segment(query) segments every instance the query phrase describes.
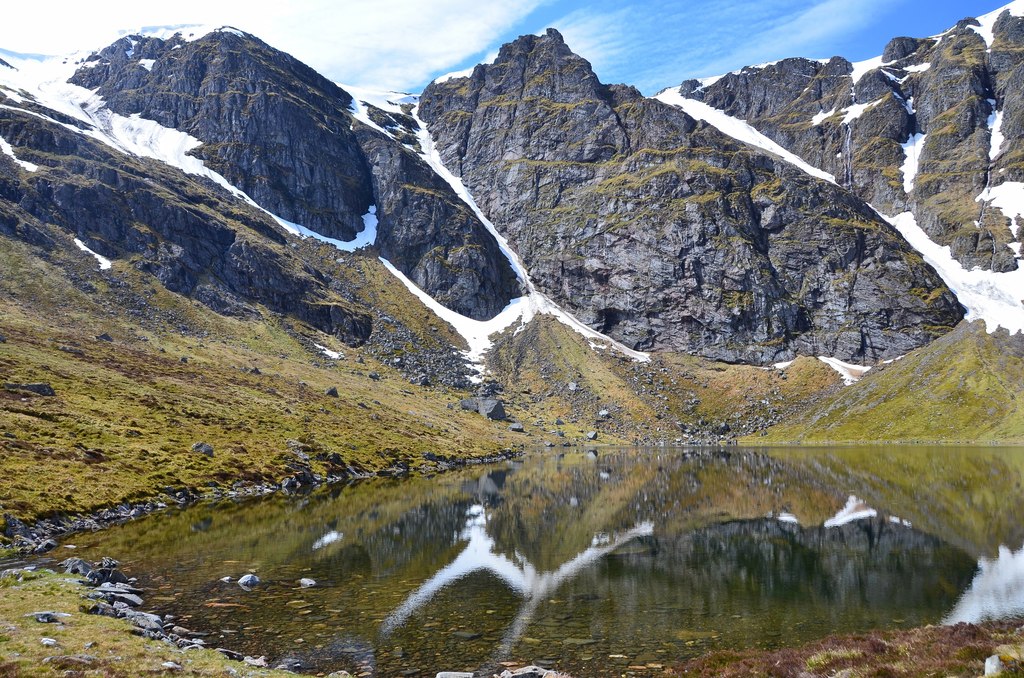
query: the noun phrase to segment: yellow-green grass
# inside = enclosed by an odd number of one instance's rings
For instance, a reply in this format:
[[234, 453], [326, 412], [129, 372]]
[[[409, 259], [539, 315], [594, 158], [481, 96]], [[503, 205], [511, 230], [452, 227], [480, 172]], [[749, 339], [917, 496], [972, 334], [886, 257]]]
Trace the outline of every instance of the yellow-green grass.
[[989, 335], [983, 322], [969, 323], [965, 321], [952, 332], [890, 364], [876, 367], [856, 384], [840, 390], [790, 420], [771, 429], [761, 442], [865, 442], [1024, 443], [1024, 340], [1019, 334], [1011, 336], [1003, 329]]
[[[82, 597], [87, 590], [72, 577], [45, 571], [22, 573], [0, 577], [0, 677], [40, 678], [69, 676], [101, 676], [105, 678], [134, 678], [145, 675], [267, 677], [292, 676], [292, 673], [252, 667], [243, 663], [229, 660], [214, 650], [182, 650], [166, 642], [147, 639], [133, 632], [137, 630], [124, 620], [85, 614], [89, 602]], [[69, 614], [57, 623], [39, 624], [31, 614], [38, 611], [51, 611]], [[43, 645], [43, 637], [57, 641], [55, 646]], [[164, 667], [164, 662], [172, 662], [182, 668]]]
[[[159, 495], [166, 488], [200, 488], [210, 482], [277, 481], [295, 472], [287, 464], [297, 461], [286, 441], [298, 440], [309, 446], [314, 473], [327, 471], [318, 454], [336, 454], [359, 470], [374, 471], [401, 464], [420, 469], [426, 452], [457, 458], [492, 455], [519, 440], [503, 425], [453, 406], [465, 393], [441, 387], [417, 388], [362, 349], [353, 349], [294, 320], [267, 315], [258, 322], [221, 317], [198, 303], [171, 293], [126, 265], [116, 272], [136, 290], [147, 290], [147, 319], [140, 320], [120, 307], [109, 278], [93, 273], [88, 262], [65, 262], [69, 269], [89, 281], [95, 291], [83, 292], [70, 282], [62, 269], [32, 256], [22, 247], [7, 240], [0, 252], [0, 293], [6, 300], [0, 308], [0, 382], [50, 382], [57, 394], [54, 398], [0, 388], [0, 435], [0, 467], [0, 511], [27, 521], [57, 513], [74, 514]], [[409, 323], [427, 323], [421, 304], [405, 300]], [[311, 346], [313, 341], [346, 354], [346, 359], [332, 362]], [[190, 450], [200, 440], [215, 447], [212, 458]], [[437, 342], [447, 342], [450, 329], [437, 322]], [[392, 307], [401, 307], [403, 290], [390, 289]], [[341, 397], [324, 395], [333, 385]], [[107, 332], [112, 343], [95, 338]]]

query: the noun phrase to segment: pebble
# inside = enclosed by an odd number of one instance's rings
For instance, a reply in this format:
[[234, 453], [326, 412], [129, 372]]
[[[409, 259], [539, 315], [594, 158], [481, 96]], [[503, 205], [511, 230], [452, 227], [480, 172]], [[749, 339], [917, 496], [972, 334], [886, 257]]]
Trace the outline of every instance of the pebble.
[[57, 640], [48, 637], [44, 637], [40, 639], [43, 646], [50, 647], [54, 647], [58, 645]]

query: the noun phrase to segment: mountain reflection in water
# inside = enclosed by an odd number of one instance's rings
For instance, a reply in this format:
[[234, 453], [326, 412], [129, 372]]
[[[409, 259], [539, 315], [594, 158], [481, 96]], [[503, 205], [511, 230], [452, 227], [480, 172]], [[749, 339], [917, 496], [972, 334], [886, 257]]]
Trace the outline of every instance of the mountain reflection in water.
[[[1018, 505], [971, 503], [949, 489], [970, 476], [970, 463], [986, 464], [978, 475], [1019, 481], [999, 454], [1021, 454], [1020, 450], [966, 454], [945, 471], [949, 448], [911, 448], [912, 464], [934, 454], [940, 474], [907, 490], [881, 477], [885, 460], [875, 453], [861, 475], [845, 451], [803, 452], [792, 458], [741, 450], [604, 450], [597, 459], [580, 453], [531, 455], [517, 462], [423, 478], [373, 481], [321, 489], [307, 496], [202, 505], [74, 539], [83, 557], [115, 556], [151, 593], [146, 602], [196, 629], [213, 633], [211, 643], [278, 661], [288, 658], [316, 671], [348, 670], [386, 677], [417, 671], [498, 669], [500, 661], [547, 661], [575, 675], [618, 676], [627, 665], [663, 665], [716, 648], [776, 647], [840, 633], [996, 615], [1021, 607], [1000, 606], [1024, 587], [1024, 554], [988, 550], [991, 543], [1020, 543]], [[256, 570], [265, 584], [249, 592], [219, 578]], [[316, 588], [299, 589], [299, 577], [316, 579]]]

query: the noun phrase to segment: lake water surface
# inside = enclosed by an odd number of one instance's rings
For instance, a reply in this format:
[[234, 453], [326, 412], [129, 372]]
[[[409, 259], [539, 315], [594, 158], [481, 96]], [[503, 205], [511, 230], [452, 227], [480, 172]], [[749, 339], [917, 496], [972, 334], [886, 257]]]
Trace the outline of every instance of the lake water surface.
[[[538, 663], [582, 676], [654, 675], [680, 660], [716, 649], [775, 648], [838, 633], [1024, 615], [1024, 448], [851, 447], [782, 449], [600, 448], [595, 453], [538, 451], [513, 462], [452, 472], [434, 478], [384, 479], [327, 487], [305, 495], [203, 504], [66, 540], [79, 548], [57, 555], [112, 556], [147, 589], [146, 605], [195, 630], [210, 632], [207, 643], [278, 661], [295, 659], [311, 671], [347, 670], [374, 676], [434, 675], [439, 670], [500, 670], [503, 662]], [[249, 592], [230, 581], [252, 571], [264, 582]], [[312, 578], [316, 587], [299, 588], [299, 578]]]

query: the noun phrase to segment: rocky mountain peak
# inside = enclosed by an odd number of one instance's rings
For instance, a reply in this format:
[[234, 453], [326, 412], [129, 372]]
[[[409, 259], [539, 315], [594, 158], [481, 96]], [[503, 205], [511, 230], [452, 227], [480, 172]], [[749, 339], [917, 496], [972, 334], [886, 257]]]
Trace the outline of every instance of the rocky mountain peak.
[[939, 244], [950, 246], [955, 257], [968, 269], [975, 267], [1005, 272], [1017, 269], [1016, 234], [1009, 216], [990, 208], [993, 188], [1022, 179], [1015, 153], [1002, 153], [998, 141], [1015, 137], [1024, 126], [1019, 93], [1024, 51], [1024, 19], [1004, 10], [993, 20], [964, 19], [943, 34], [929, 38], [896, 37], [887, 43], [880, 58], [854, 65], [839, 56], [825, 63], [790, 58], [765, 67], [751, 67], [711, 80], [682, 82], [680, 93], [747, 122], [774, 141], [837, 177], [841, 184], [889, 216], [911, 211], [919, 225]]
[[[952, 327], [961, 312], [952, 295], [888, 225], [860, 200], [714, 128], [661, 101], [645, 99], [632, 87], [601, 84], [586, 60], [569, 52], [559, 36], [523, 36], [501, 50], [495, 64], [478, 66], [470, 77], [432, 83], [422, 94], [419, 109], [447, 166], [458, 172], [478, 203], [522, 257], [538, 287], [592, 327], [634, 348], [687, 351], [725, 360], [763, 362], [791, 356], [798, 350], [870, 360], [929, 340], [915, 325], [924, 316], [933, 316], [936, 326]], [[796, 59], [773, 67], [777, 71], [825, 72], [818, 85], [838, 99], [850, 96], [850, 62], [836, 58], [825, 64]], [[942, 290], [925, 303], [904, 291], [917, 288]], [[827, 255], [840, 242], [838, 257]]]
[[377, 248], [405, 274], [451, 309], [480, 320], [494, 316], [519, 292], [513, 272], [485, 227], [444, 181], [429, 169], [409, 142], [410, 129], [399, 138], [356, 118], [351, 95], [303, 63], [246, 33], [222, 28], [188, 41], [179, 34], [167, 39], [139, 36], [124, 38], [98, 53], [74, 75], [73, 82], [97, 91], [112, 111], [124, 115], [136, 115], [188, 133], [204, 143], [191, 152], [270, 212], [327, 237], [348, 241], [364, 228], [363, 216], [376, 205]]

